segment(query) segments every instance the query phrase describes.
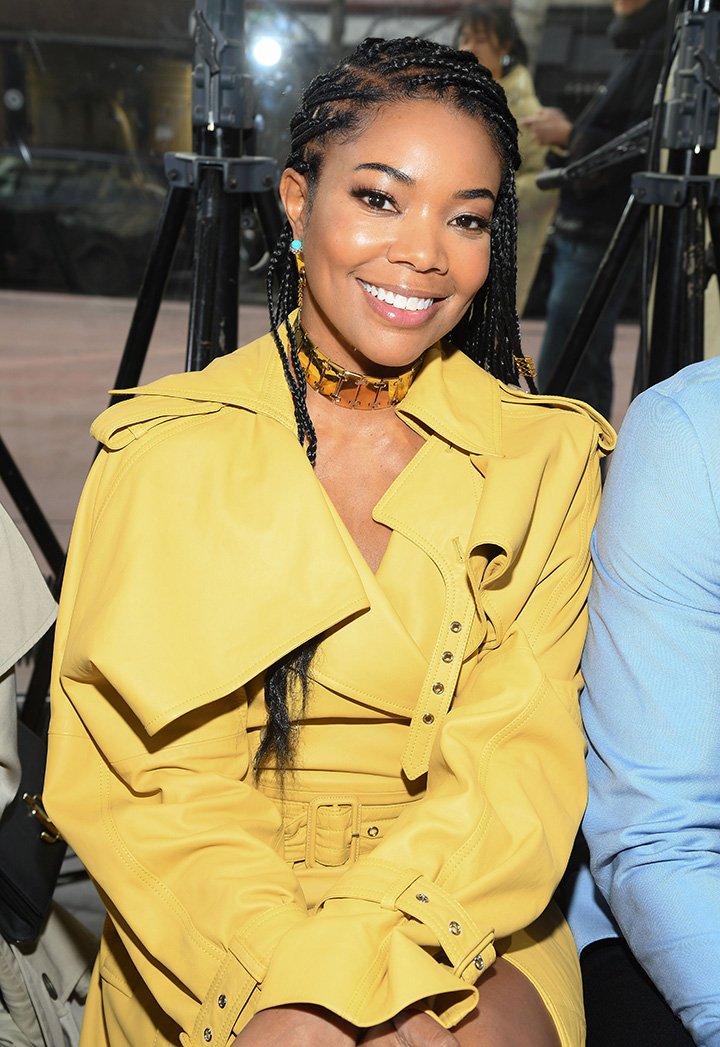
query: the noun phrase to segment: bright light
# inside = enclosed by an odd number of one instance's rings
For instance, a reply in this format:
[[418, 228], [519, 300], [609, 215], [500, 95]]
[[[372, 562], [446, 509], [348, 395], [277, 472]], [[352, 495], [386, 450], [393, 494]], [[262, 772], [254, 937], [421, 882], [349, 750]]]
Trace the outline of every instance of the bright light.
[[264, 36], [257, 40], [252, 49], [252, 56], [259, 65], [270, 67], [275, 65], [279, 62], [282, 55], [282, 49], [279, 43], [274, 37]]

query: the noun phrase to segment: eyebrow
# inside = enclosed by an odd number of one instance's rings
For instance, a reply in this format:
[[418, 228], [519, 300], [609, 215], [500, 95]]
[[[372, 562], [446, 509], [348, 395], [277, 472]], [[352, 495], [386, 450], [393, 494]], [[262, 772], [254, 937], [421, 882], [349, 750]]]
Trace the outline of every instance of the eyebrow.
[[[414, 185], [415, 181], [411, 176], [401, 170], [380, 162], [370, 162], [357, 165], [354, 169], [355, 171], [366, 170], [372, 170], [384, 173], [405, 185]], [[489, 188], [475, 188], [471, 189], [460, 190], [453, 195], [457, 199], [463, 200], [488, 199], [495, 201], [495, 195]]]

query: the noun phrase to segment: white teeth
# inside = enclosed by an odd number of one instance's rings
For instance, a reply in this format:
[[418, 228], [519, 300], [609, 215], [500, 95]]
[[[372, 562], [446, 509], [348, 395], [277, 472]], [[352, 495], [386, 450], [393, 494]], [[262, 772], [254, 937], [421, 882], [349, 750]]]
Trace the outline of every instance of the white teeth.
[[429, 309], [434, 302], [434, 298], [418, 298], [414, 296], [408, 297], [400, 294], [396, 294], [383, 288], [361, 281], [362, 285], [366, 291], [378, 299], [387, 303], [398, 309], [410, 311], [419, 311]]

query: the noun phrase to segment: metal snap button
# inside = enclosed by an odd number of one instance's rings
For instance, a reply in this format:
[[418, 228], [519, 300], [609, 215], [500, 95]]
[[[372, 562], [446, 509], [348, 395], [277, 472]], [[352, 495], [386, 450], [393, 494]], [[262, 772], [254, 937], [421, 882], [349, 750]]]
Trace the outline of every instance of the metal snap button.
[[462, 629], [462, 623], [456, 620], [450, 624], [450, 630], [454, 633], [459, 633]]
[[424, 724], [429, 725], [433, 724], [435, 719], [434, 715], [428, 712], [423, 715], [422, 720]]
[[474, 957], [473, 962], [474, 966], [476, 967], [478, 971], [482, 971], [485, 966], [484, 959], [479, 954]]
[[441, 682], [437, 682], [433, 685], [432, 690], [434, 694], [439, 695], [444, 692], [444, 686]]
[[377, 837], [379, 834], [379, 828], [374, 825], [370, 825], [367, 830], [367, 835], [370, 837]]
[[452, 662], [454, 658], [453, 652], [447, 650], [442, 653], [441, 657], [443, 662], [448, 663]]
[[227, 998], [225, 994], [221, 994], [218, 998], [218, 1005], [220, 1009], [224, 1009], [227, 1003]]
[[451, 934], [456, 935], [461, 935], [461, 927], [459, 923], [455, 921], [451, 921], [449, 925], [449, 929]]
[[429, 903], [429, 897], [425, 893], [421, 892], [416, 894], [416, 898], [419, 902], [424, 903]]
[[205, 1028], [203, 1034], [205, 1041], [209, 1042], [212, 1040], [213, 1036], [212, 1030], [209, 1028]]

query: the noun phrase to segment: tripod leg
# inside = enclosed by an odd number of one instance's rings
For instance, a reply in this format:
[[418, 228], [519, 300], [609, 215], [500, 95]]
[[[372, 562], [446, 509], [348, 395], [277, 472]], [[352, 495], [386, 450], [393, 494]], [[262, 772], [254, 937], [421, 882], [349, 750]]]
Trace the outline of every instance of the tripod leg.
[[713, 253], [714, 265], [716, 280], [720, 290], [720, 204], [713, 202], [708, 208], [707, 215]]
[[685, 242], [684, 268], [687, 292], [684, 305], [686, 314], [685, 335], [678, 347], [678, 363], [681, 368], [704, 357], [704, 294], [706, 281], [705, 230], [706, 209], [704, 205], [704, 191], [698, 187], [691, 187], [690, 197], [686, 205], [684, 226]]
[[36, 650], [33, 671], [25, 695], [19, 717], [25, 725], [39, 735], [45, 734], [49, 712], [49, 708], [47, 700], [50, 685], [55, 628], [54, 624], [45, 634], [40, 641]]
[[647, 209], [631, 195], [609, 246], [583, 304], [554, 371], [546, 383], [545, 392], [554, 395], [564, 395], [580, 365], [585, 350], [600, 316], [604, 304], [617, 281], [634, 242], [646, 218]]
[[[654, 385], [675, 373], [686, 364], [703, 357], [702, 316], [704, 287], [687, 271], [696, 265], [698, 251], [697, 236], [704, 236], [704, 222], [694, 189], [689, 187], [683, 205], [679, 207], [664, 206], [658, 254], [649, 358], [645, 386]], [[704, 174], [707, 170], [707, 157], [692, 157], [689, 167], [683, 152], [672, 150], [667, 161], [670, 174]], [[699, 248], [704, 256], [704, 243], [702, 239]]]
[[221, 169], [208, 167], [203, 173], [198, 191], [193, 264], [193, 280], [186, 360], [186, 371], [198, 370], [204, 367], [213, 356], [213, 332], [214, 300], [218, 262], [217, 253], [220, 201], [223, 191]]
[[[138, 384], [175, 250], [185, 218], [191, 194], [189, 189], [171, 186], [165, 198], [163, 209], [150, 252], [116, 379], [114, 389], [131, 388]], [[114, 403], [127, 398], [114, 393], [110, 402]]]
[[284, 221], [278, 196], [276, 191], [273, 189], [253, 195], [253, 202], [263, 234], [268, 251], [272, 253], [282, 231]]
[[225, 193], [221, 196], [219, 226], [218, 261], [213, 329], [213, 344], [221, 356], [237, 349], [240, 240], [241, 195]]
[[2, 480], [47, 562], [56, 577], [61, 574], [64, 566], [65, 554], [55, 534], [19, 470], [6, 445], [0, 436], [0, 480]]

